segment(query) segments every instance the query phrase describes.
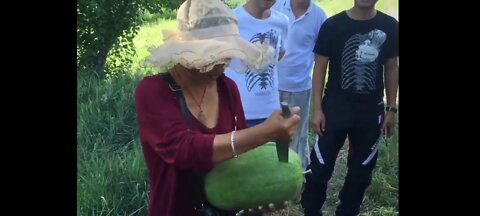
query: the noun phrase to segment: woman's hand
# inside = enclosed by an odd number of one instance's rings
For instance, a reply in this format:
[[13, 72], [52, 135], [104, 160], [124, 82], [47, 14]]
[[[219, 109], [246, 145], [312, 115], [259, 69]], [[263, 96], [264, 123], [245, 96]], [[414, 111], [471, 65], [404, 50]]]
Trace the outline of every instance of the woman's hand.
[[254, 215], [259, 212], [268, 213], [270, 213], [279, 210], [284, 209], [288, 207], [288, 202], [286, 201], [281, 204], [277, 204], [271, 203], [267, 205], [258, 206], [256, 209], [251, 208], [247, 211], [243, 210], [238, 213], [237, 216], [241, 216]]
[[273, 112], [270, 116], [262, 125], [268, 133], [271, 140], [279, 142], [285, 142], [289, 143], [291, 140], [295, 132], [297, 127], [300, 120], [299, 114], [300, 112], [300, 107], [296, 106], [296, 107], [291, 108], [291, 117], [286, 119], [282, 115], [281, 110], [277, 110]]

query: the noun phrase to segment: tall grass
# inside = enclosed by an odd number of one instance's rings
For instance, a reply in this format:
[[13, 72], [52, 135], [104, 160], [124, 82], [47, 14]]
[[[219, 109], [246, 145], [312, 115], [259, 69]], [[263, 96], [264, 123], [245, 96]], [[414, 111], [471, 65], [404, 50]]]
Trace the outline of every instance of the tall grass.
[[399, 193], [398, 177], [398, 117], [396, 120], [396, 134], [390, 139], [383, 139], [380, 146], [379, 156], [376, 167], [373, 174], [372, 182], [366, 193], [366, 198], [362, 207], [362, 212], [366, 213], [363, 215], [398, 215], [399, 211], [398, 206], [398, 191]]
[[78, 85], [77, 90], [77, 209], [77, 215], [146, 215], [147, 195], [147, 175], [142, 154], [138, 140], [137, 124], [135, 118], [133, 94], [135, 86], [140, 76], [127, 75], [107, 80], [99, 80], [82, 73], [78, 73], [77, 78]]

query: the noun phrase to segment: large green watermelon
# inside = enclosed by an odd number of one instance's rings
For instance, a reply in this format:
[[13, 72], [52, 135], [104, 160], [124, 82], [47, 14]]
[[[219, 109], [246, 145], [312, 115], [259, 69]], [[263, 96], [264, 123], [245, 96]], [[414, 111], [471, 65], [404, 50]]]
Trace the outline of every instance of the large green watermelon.
[[229, 160], [223, 162], [219, 164], [210, 172], [206, 175], [205, 184], [205, 190], [208, 201], [216, 207], [227, 210], [255, 208], [260, 205], [266, 205], [270, 203], [279, 204], [296, 197], [301, 189], [303, 178], [302, 168], [300, 159], [297, 153], [289, 148], [289, 158], [288, 163], [279, 162], [276, 151], [275, 143], [270, 142]]

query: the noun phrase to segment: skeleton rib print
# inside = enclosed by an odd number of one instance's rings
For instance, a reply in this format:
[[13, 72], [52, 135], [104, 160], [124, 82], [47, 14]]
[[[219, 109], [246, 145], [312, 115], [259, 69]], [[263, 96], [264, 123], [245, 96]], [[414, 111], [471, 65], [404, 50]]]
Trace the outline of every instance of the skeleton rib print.
[[[274, 72], [273, 67], [274, 69], [274, 64], [269, 64], [265, 69], [258, 71], [252, 71], [251, 69], [247, 69], [245, 77], [246, 81], [247, 89], [250, 93], [254, 87], [258, 85], [262, 90], [266, 90], [269, 85], [272, 89], [274, 85], [274, 78], [273, 74]], [[277, 32], [272, 29], [267, 32], [254, 34], [250, 41], [252, 43], [267, 43], [276, 49], [276, 45], [278, 40]]]
[[356, 93], [367, 94], [376, 89], [375, 80], [376, 79], [377, 59], [380, 51], [380, 47], [385, 40], [387, 34], [377, 29], [365, 34], [356, 34], [349, 38], [345, 44], [342, 54], [341, 67], [341, 88]]

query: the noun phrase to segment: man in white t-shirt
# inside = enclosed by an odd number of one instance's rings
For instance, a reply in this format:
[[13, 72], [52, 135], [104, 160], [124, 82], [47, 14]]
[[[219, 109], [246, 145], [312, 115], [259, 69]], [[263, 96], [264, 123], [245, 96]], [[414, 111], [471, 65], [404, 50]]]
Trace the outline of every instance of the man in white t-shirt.
[[[280, 100], [278, 88], [278, 75], [276, 62], [273, 62], [262, 70], [257, 71], [244, 67], [243, 72], [238, 69], [243, 67], [240, 62], [234, 59], [224, 73], [235, 82], [239, 90], [248, 126], [250, 127], [262, 122], [275, 110], [280, 108]], [[273, 46], [275, 59], [280, 60], [285, 53], [285, 42], [288, 32], [288, 19], [286, 15], [274, 10], [269, 10], [276, 1], [254, 0], [248, 0], [245, 4], [237, 7], [233, 10], [237, 17], [241, 37], [253, 43]]]
[[320, 28], [327, 17], [324, 11], [311, 0], [279, 0], [272, 8], [279, 11], [288, 16], [289, 20], [289, 32], [286, 43], [287, 51], [282, 61], [278, 63], [279, 84], [280, 96], [281, 101], [286, 101], [292, 106], [298, 106], [302, 109], [300, 113], [301, 121], [294, 137], [289, 147], [299, 153], [304, 171], [310, 162], [309, 153], [308, 137], [309, 131], [309, 117], [310, 103], [312, 83], [311, 75], [314, 59], [314, 55], [313, 51]]

